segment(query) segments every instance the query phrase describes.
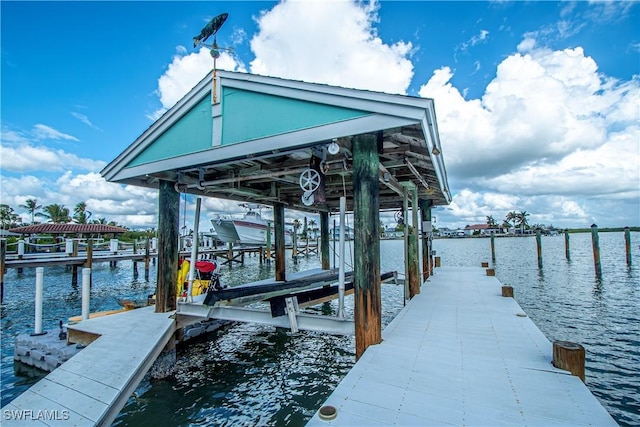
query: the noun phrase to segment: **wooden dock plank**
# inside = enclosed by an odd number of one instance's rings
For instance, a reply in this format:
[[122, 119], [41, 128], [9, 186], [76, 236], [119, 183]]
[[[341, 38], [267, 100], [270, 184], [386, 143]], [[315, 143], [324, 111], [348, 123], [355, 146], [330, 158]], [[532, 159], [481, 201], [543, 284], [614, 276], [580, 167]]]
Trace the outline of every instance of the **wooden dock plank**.
[[[74, 329], [101, 336], [14, 400], [2, 410], [2, 425], [30, 426], [35, 425], [77, 425], [82, 426], [109, 425], [124, 405], [158, 355], [175, 332], [175, 321], [172, 317], [173, 313], [154, 313], [152, 306], [86, 320], [74, 325], [69, 325], [69, 330]], [[42, 419], [28, 414], [55, 415], [56, 419]]]
[[483, 275], [484, 270], [472, 268], [441, 268], [422, 288], [422, 293], [412, 299], [383, 332], [383, 342], [368, 349], [324, 404], [337, 407], [337, 417], [331, 421], [321, 420], [316, 412], [308, 426], [347, 425], [545, 425], [584, 426], [617, 424], [579, 378], [551, 366], [552, 344], [523, 312], [514, 299], [501, 297], [501, 285], [495, 277]]

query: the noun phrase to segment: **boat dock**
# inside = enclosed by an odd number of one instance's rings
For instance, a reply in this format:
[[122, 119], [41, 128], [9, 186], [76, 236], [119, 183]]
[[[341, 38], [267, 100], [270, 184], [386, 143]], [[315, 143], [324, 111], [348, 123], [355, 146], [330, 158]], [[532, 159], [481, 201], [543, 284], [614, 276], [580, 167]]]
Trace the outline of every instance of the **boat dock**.
[[552, 365], [552, 344], [526, 315], [514, 299], [502, 297], [501, 285], [495, 277], [487, 276], [483, 268], [437, 268], [436, 275], [423, 285], [421, 290], [383, 331], [383, 343], [369, 347], [307, 425], [311, 427], [340, 426], [441, 425], [469, 426], [480, 425], [504, 426], [525, 425], [601, 426], [618, 425], [580, 379]]
[[97, 426], [109, 426], [135, 390], [139, 383], [172, 337], [176, 329], [176, 323], [171, 313], [154, 313], [154, 307], [150, 306], [113, 315], [93, 318], [68, 326], [69, 334], [75, 334], [77, 341], [89, 345], [7, 405], [2, 408], [1, 426]]

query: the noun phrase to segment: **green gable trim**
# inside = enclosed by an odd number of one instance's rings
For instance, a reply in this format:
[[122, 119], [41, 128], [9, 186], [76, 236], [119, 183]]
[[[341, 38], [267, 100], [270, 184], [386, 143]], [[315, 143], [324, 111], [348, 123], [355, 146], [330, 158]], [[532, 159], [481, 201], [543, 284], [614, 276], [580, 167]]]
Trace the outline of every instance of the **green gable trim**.
[[205, 150], [212, 148], [212, 117], [211, 100], [208, 94], [196, 105], [161, 135], [149, 146], [132, 160], [126, 167], [130, 167]]
[[253, 140], [270, 136], [277, 135], [365, 116], [370, 114], [369, 112], [323, 104], [233, 88], [222, 87], [222, 115], [223, 119], [221, 141], [222, 145]]

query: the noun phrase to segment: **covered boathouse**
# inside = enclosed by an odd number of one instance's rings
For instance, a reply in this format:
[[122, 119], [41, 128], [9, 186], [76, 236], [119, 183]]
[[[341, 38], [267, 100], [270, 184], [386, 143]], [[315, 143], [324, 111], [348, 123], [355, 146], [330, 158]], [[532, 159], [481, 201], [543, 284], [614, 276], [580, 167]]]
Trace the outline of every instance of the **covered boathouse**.
[[[228, 71], [218, 71], [207, 76], [100, 172], [107, 181], [159, 189], [157, 313], [176, 309], [176, 287], [178, 264], [179, 193], [272, 205], [274, 210], [275, 246], [275, 280], [286, 281], [284, 250], [284, 208], [320, 214], [322, 269], [329, 269], [329, 214], [340, 212], [341, 197], [346, 196], [346, 209], [354, 215], [354, 285], [356, 357], [360, 357], [366, 348], [381, 341], [381, 330], [379, 212], [383, 210], [402, 211], [407, 222], [414, 225], [405, 238], [406, 267], [409, 296], [419, 293], [421, 281], [430, 273], [431, 208], [451, 202], [433, 100], [429, 99], [359, 90]], [[418, 257], [419, 240], [424, 255], [420, 264]]]

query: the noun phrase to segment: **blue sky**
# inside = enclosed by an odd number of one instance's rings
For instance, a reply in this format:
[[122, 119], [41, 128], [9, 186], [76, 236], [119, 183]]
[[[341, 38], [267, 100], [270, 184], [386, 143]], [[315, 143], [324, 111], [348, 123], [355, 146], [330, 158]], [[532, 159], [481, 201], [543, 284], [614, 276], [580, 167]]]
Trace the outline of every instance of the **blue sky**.
[[[225, 11], [230, 15], [217, 37], [218, 45], [233, 47], [233, 54], [224, 53], [219, 62], [221, 68], [379, 91], [434, 98], [453, 202], [449, 207], [436, 209], [437, 225], [450, 228], [485, 222], [488, 214], [501, 221], [509, 211], [528, 211], [530, 223], [571, 227], [640, 225], [640, 2], [457, 2], [413, 1], [354, 2], [347, 1], [217, 2], [57, 2], [1, 1], [1, 37], [2, 201], [30, 220], [18, 206], [33, 197], [41, 204], [61, 203], [71, 208], [84, 200], [95, 218], [103, 217], [131, 227], [155, 227], [156, 192], [104, 182], [98, 173], [212, 68], [208, 53], [193, 48], [192, 39], [210, 18]], [[237, 209], [236, 203], [205, 199], [204, 216]]]

